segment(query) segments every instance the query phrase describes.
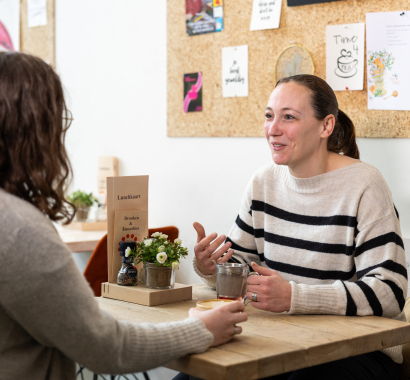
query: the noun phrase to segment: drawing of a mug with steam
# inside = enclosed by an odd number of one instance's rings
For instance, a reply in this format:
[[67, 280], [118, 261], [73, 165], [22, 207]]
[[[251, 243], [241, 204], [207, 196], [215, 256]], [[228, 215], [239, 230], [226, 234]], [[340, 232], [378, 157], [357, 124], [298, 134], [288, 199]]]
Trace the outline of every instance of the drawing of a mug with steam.
[[343, 48], [340, 53], [341, 55], [337, 60], [337, 67], [335, 70], [335, 74], [340, 77], [345, 78], [349, 78], [354, 76], [357, 72], [357, 71], [356, 65], [358, 64], [358, 60], [357, 59], [353, 59], [351, 51], [347, 51]]

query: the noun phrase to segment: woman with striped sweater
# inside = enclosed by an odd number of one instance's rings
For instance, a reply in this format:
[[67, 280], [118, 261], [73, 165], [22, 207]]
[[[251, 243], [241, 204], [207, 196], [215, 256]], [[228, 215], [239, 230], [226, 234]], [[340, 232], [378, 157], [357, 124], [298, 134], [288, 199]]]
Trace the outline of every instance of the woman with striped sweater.
[[[215, 286], [215, 261], [245, 263], [262, 276], [252, 276], [248, 278], [247, 298], [253, 299], [252, 306], [264, 310], [294, 314], [328, 314], [354, 316], [374, 315], [405, 321], [403, 310], [407, 289], [407, 274], [398, 214], [394, 206], [391, 193], [380, 172], [372, 166], [360, 161], [353, 123], [338, 107], [336, 96], [327, 83], [318, 77], [309, 75], [298, 75], [280, 80], [270, 97], [265, 112], [264, 132], [272, 154], [273, 162], [257, 171], [249, 183], [237, 218], [227, 237], [214, 234], [206, 236], [204, 229], [199, 223], [193, 224], [199, 236], [195, 251], [194, 268], [207, 284]], [[285, 374], [274, 379], [394, 379], [398, 377], [399, 365], [402, 361], [401, 345], [379, 351]]]

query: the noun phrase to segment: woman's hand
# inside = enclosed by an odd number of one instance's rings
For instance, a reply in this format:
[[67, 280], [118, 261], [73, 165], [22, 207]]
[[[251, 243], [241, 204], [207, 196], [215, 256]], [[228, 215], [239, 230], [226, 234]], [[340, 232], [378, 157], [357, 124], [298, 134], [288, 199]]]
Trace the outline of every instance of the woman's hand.
[[242, 331], [242, 327], [235, 325], [245, 321], [249, 318], [245, 312], [244, 314], [244, 304], [239, 301], [231, 302], [225, 305], [206, 311], [201, 311], [195, 308], [191, 308], [189, 311], [189, 316], [200, 319], [205, 325], [208, 330], [213, 334], [214, 338], [212, 345], [213, 346], [225, 343], [232, 339], [234, 335], [240, 334]]
[[275, 312], [290, 311], [291, 301], [291, 285], [281, 276], [275, 271], [260, 266], [253, 262], [251, 263], [252, 267], [254, 271], [260, 274], [260, 276], [249, 276], [247, 282], [248, 283], [246, 297], [250, 301], [252, 298], [252, 294], [256, 293], [256, 302], [252, 300], [251, 304], [254, 308]]
[[192, 224], [197, 232], [197, 243], [194, 249], [196, 259], [196, 263], [199, 270], [205, 275], [214, 274], [216, 269], [214, 263], [214, 262], [221, 263], [227, 262], [235, 251], [231, 250], [223, 256], [226, 251], [231, 247], [231, 243], [228, 242], [218, 249], [219, 246], [225, 241], [226, 237], [223, 235], [217, 237], [216, 232], [206, 236], [204, 228], [200, 223], [196, 222]]

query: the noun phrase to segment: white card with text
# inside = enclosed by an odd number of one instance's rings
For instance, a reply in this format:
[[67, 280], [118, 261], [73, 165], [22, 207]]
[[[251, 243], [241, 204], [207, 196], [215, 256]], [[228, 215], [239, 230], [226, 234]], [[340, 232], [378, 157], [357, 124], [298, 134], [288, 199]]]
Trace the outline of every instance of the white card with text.
[[364, 51], [365, 31], [365, 23], [355, 23], [357, 24], [329, 25], [326, 28], [326, 81], [332, 88], [335, 91], [363, 90], [364, 86], [364, 63], [365, 55]]
[[248, 96], [248, 45], [241, 45], [243, 46], [229, 47], [222, 48], [222, 87], [223, 97], [244, 97]]
[[367, 85], [368, 93], [368, 109], [381, 110], [405, 110], [410, 111], [410, 73], [409, 69], [410, 51], [410, 11], [398, 11], [394, 12], [366, 13], [366, 20], [367, 76], [368, 81]]
[[274, 29], [279, 28], [281, 12], [282, 0], [253, 0], [253, 8], [250, 29], [252, 31], [259, 30]]

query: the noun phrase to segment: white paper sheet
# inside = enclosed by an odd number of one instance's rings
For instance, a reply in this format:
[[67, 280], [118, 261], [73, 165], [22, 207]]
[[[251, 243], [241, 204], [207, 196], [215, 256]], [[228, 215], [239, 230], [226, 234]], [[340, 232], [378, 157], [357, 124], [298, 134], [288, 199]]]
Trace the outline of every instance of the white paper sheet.
[[47, 0], [29, 0], [27, 1], [28, 11], [28, 26], [31, 27], [35, 27], [40, 26], [47, 25]]
[[222, 48], [222, 85], [223, 97], [244, 97], [248, 96], [248, 45], [241, 45], [243, 46], [229, 47]]
[[358, 24], [328, 25], [326, 28], [326, 81], [331, 86], [334, 91], [359, 90], [363, 90], [364, 80], [364, 48], [365, 32], [364, 23], [356, 23]]
[[2, 25], [0, 25], [0, 51], [10, 50], [19, 51], [20, 49], [20, 0], [0, 0], [0, 21]]
[[251, 31], [258, 30], [262, 30], [279, 28], [280, 21], [282, 0], [253, 0], [253, 8], [250, 29]]
[[367, 87], [368, 95], [368, 108], [380, 110], [410, 110], [410, 72], [409, 68], [410, 54], [410, 11], [399, 11], [395, 12], [371, 13], [366, 14], [367, 69], [368, 79]]

